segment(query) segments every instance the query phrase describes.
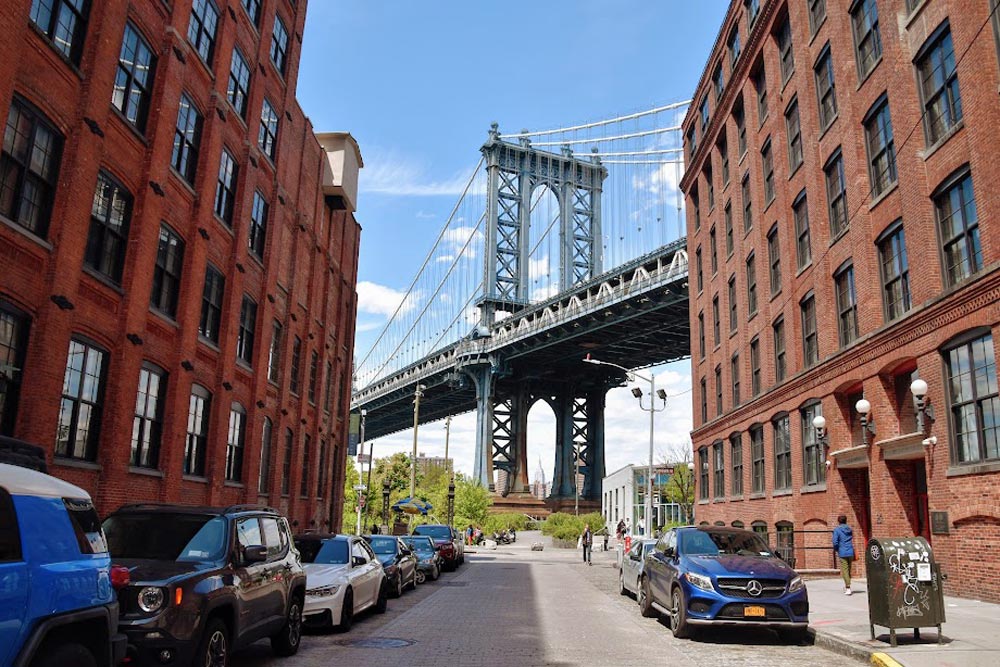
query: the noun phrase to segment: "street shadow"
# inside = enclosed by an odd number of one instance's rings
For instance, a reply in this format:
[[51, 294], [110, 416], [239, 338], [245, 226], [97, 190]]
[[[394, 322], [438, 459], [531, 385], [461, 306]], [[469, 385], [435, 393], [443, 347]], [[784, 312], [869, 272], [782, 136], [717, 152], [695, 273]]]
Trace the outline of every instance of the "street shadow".
[[[939, 642], [939, 637], [936, 629], [926, 628], [921, 630], [919, 638], [915, 636], [911, 628], [896, 631], [897, 646], [912, 646], [938, 644]], [[891, 636], [889, 632], [876, 635], [876, 640], [887, 644], [891, 644]], [[940, 643], [945, 644], [949, 644], [954, 640], [947, 635], [941, 634], [940, 639]]]
[[[776, 630], [768, 628], [729, 626], [708, 627], [694, 628], [690, 636], [690, 640], [697, 643], [727, 645], [778, 646], [804, 646], [813, 644], [814, 640], [812, 634], [806, 634], [794, 640], [783, 636]], [[669, 618], [662, 616], [657, 620], [669, 633], [670, 627]]]

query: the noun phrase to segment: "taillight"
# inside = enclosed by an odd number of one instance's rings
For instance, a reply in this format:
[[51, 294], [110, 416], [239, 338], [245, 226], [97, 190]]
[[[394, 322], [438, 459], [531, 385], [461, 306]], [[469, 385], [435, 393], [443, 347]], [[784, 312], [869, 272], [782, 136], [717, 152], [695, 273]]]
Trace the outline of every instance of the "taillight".
[[112, 565], [110, 569], [110, 577], [113, 588], [117, 590], [125, 587], [130, 584], [130, 572], [127, 567], [119, 565]]

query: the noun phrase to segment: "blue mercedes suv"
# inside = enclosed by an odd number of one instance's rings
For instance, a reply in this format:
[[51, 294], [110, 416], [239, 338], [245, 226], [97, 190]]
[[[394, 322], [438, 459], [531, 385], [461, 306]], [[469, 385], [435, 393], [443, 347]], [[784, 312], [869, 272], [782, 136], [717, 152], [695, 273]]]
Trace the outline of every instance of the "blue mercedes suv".
[[676, 637], [688, 637], [695, 626], [720, 625], [764, 626], [774, 628], [789, 639], [801, 640], [807, 631], [809, 606], [806, 588], [801, 577], [772, 551], [758, 535], [746, 530], [722, 527], [693, 526], [672, 529], [666, 532], [647, 557], [639, 589], [639, 606], [643, 616], [654, 617], [662, 613], [669, 617], [671, 630]]

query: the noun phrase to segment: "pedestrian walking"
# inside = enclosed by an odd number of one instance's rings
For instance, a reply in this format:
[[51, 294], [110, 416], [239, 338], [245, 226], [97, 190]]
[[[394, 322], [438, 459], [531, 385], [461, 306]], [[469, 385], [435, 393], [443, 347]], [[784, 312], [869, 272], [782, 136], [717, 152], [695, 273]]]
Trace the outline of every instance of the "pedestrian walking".
[[834, 529], [832, 539], [834, 552], [839, 561], [840, 570], [845, 586], [845, 595], [852, 595], [851, 582], [851, 569], [855, 556], [853, 544], [853, 530], [847, 523], [846, 515], [839, 515], [838, 520], [838, 526]]
[[592, 566], [591, 556], [593, 540], [593, 534], [588, 523], [587, 523], [581, 536], [581, 542], [583, 550], [583, 561]]
[[621, 541], [625, 533], [625, 523], [624, 519], [620, 519], [617, 525], [616, 530], [616, 536], [617, 540]]
[[641, 517], [637, 523], [637, 527], [638, 535], [643, 536], [644, 534], [644, 521]]

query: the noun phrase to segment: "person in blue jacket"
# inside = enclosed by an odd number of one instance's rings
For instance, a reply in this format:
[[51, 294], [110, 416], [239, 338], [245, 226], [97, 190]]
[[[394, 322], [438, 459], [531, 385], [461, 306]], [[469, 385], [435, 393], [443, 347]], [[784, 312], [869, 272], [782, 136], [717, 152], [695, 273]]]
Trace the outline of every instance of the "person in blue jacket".
[[843, 514], [838, 517], [838, 526], [834, 529], [832, 538], [834, 551], [839, 561], [840, 569], [845, 585], [845, 595], [852, 595], [851, 582], [851, 569], [855, 556], [853, 544], [853, 530], [847, 523], [847, 517]]

